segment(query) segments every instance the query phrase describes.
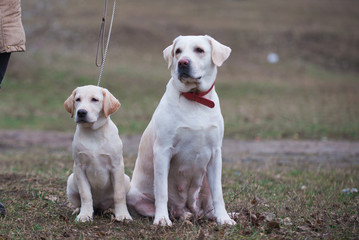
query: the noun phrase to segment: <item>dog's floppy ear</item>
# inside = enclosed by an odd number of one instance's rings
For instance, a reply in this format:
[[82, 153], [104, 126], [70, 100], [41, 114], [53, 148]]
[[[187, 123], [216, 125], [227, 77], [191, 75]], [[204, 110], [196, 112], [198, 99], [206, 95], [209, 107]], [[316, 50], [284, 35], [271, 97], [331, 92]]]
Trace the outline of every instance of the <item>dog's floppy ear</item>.
[[169, 46], [163, 50], [163, 56], [164, 58], [168, 64], [168, 68], [170, 68], [172, 64], [173, 58], [173, 44]]
[[103, 89], [103, 94], [104, 98], [103, 103], [103, 107], [104, 113], [106, 118], [111, 114], [117, 111], [121, 104], [120, 103], [107, 89]]
[[172, 66], [174, 54], [174, 50], [175, 44], [180, 36], [175, 39], [174, 38], [173, 44], [169, 46], [163, 50], [163, 56], [166, 61], [168, 64], [168, 68], [170, 68]]
[[220, 43], [211, 37], [207, 35], [206, 36], [209, 40], [212, 47], [212, 60], [215, 65], [219, 67], [223, 64], [223, 63], [229, 56], [231, 52], [231, 48], [228, 47]]
[[71, 114], [71, 118], [73, 117], [74, 113], [74, 96], [75, 98], [77, 87], [67, 99], [64, 103], [64, 106], [67, 111]]

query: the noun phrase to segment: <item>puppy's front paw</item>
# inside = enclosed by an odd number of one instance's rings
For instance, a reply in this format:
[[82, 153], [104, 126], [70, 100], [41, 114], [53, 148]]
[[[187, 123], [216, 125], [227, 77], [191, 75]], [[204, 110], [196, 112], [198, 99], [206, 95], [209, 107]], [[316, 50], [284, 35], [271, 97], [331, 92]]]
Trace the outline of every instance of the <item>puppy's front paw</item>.
[[87, 214], [83, 214], [81, 213], [76, 217], [76, 221], [79, 222], [89, 222], [93, 220], [92, 215]]
[[172, 223], [168, 216], [156, 217], [158, 216], [156, 216], [153, 223], [154, 225], [167, 226], [172, 226]]
[[115, 217], [115, 221], [121, 221], [119, 222], [127, 221], [131, 221], [133, 220], [131, 216], [128, 214], [124, 215], [116, 215]]

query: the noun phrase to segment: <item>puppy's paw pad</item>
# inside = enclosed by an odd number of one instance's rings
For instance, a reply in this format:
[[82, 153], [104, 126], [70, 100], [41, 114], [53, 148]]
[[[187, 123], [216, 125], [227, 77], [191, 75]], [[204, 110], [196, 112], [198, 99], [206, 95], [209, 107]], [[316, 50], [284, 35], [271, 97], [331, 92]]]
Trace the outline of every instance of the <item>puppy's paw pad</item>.
[[164, 226], [172, 226], [172, 224], [171, 220], [167, 217], [159, 217], [158, 219], [156, 216], [153, 224], [155, 225]]

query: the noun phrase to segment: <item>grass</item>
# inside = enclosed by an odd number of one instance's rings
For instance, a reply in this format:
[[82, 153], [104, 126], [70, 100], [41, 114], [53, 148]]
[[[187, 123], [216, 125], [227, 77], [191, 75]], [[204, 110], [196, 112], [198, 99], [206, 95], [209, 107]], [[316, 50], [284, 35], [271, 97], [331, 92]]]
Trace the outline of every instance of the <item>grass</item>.
[[[140, 134], [147, 125], [163, 93], [170, 74], [162, 57], [162, 51], [179, 34], [209, 34], [233, 49], [231, 56], [219, 70], [216, 89], [220, 97], [225, 123], [225, 136], [230, 138], [253, 139], [338, 139], [359, 140], [359, 111], [357, 106], [359, 102], [358, 65], [358, 39], [355, 22], [358, 18], [357, 3], [350, 1], [334, 1], [328, 5], [326, 1], [291, 1], [276, 0], [269, 4], [259, 1], [214, 1], [177, 3], [162, 0], [155, 3], [143, 1], [133, 3], [121, 1], [118, 8], [108, 56], [101, 85], [108, 88], [122, 103], [122, 108], [112, 117], [122, 134]], [[23, 2], [23, 20], [27, 36], [27, 54], [13, 54], [0, 94], [1, 106], [0, 129], [26, 129], [72, 131], [74, 126], [63, 107], [63, 102], [77, 85], [96, 84], [99, 71], [94, 65], [97, 36], [103, 6], [102, 2], [93, 0], [86, 4], [66, 0], [40, 4], [35, 1]], [[278, 52], [280, 59], [279, 64], [268, 64], [265, 57], [271, 52]]]
[[[7, 216], [0, 218], [0, 239], [7, 239], [118, 239], [304, 239], [356, 239], [358, 232], [359, 221], [358, 217], [359, 193], [341, 193], [342, 189], [356, 187], [359, 180], [358, 168], [345, 168], [341, 169], [329, 167], [319, 169], [309, 164], [292, 166], [277, 164], [269, 168], [258, 165], [238, 165], [231, 163], [225, 163], [223, 173], [223, 188], [227, 211], [240, 213], [234, 218], [239, 225], [231, 227], [225, 227], [217, 226], [215, 222], [204, 219], [200, 219], [183, 222], [175, 221], [173, 227], [157, 227], [152, 225], [153, 219], [145, 218], [135, 218], [133, 222], [125, 223], [113, 222], [111, 213], [106, 213], [94, 216], [94, 221], [90, 223], [76, 223], [72, 211], [67, 205], [65, 189], [67, 176], [72, 172], [72, 160], [71, 153], [67, 150], [55, 149], [51, 150], [37, 147], [5, 150], [0, 156], [2, 167], [0, 174], [0, 201], [6, 206]], [[135, 159], [125, 157], [126, 172], [131, 176]]]

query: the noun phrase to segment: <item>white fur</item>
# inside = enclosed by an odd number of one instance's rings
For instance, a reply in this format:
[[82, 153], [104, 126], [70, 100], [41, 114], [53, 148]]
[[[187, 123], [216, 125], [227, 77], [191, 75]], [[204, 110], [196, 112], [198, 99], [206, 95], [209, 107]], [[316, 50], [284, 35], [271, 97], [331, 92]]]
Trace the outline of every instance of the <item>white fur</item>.
[[[235, 224], [226, 211], [222, 193], [221, 176], [222, 161], [221, 150], [224, 129], [218, 96], [214, 88], [204, 97], [211, 100], [215, 103], [215, 108], [209, 108], [196, 102], [188, 100], [182, 96], [180, 92], [198, 91], [205, 92], [212, 86], [216, 77], [217, 69], [228, 57], [231, 50], [208, 36], [180, 36], [174, 40], [172, 45], [164, 49], [164, 57], [171, 69], [172, 78], [168, 82], [166, 90], [148, 126], [144, 132], [140, 142], [139, 151], [131, 183], [131, 188], [127, 196], [128, 205], [142, 215], [155, 217], [154, 224], [159, 225], [172, 225], [169, 215], [169, 211], [176, 218], [185, 219], [202, 213], [208, 217], [214, 217], [219, 224]], [[186, 78], [179, 78], [178, 62], [185, 59], [191, 63], [191, 76]], [[198, 52], [198, 47], [204, 51]]]
[[[76, 88], [71, 95], [65, 102], [65, 107], [68, 112], [75, 116], [75, 121], [77, 124], [72, 146], [74, 163], [74, 172], [69, 177], [67, 183], [67, 194], [69, 200], [76, 212], [80, 212], [75, 221], [91, 221], [93, 217], [94, 208], [105, 210], [109, 208], [114, 208], [115, 219], [119, 221], [128, 220], [132, 220], [126, 205], [126, 194], [129, 190], [130, 186], [130, 180], [128, 176], [124, 174], [124, 165], [122, 153], [122, 143], [118, 134], [118, 130], [115, 124], [111, 120], [109, 115], [117, 110], [120, 104], [116, 98], [106, 89], [95, 86], [86, 86]], [[86, 117], [80, 118], [78, 112], [80, 110], [87, 111]]]

